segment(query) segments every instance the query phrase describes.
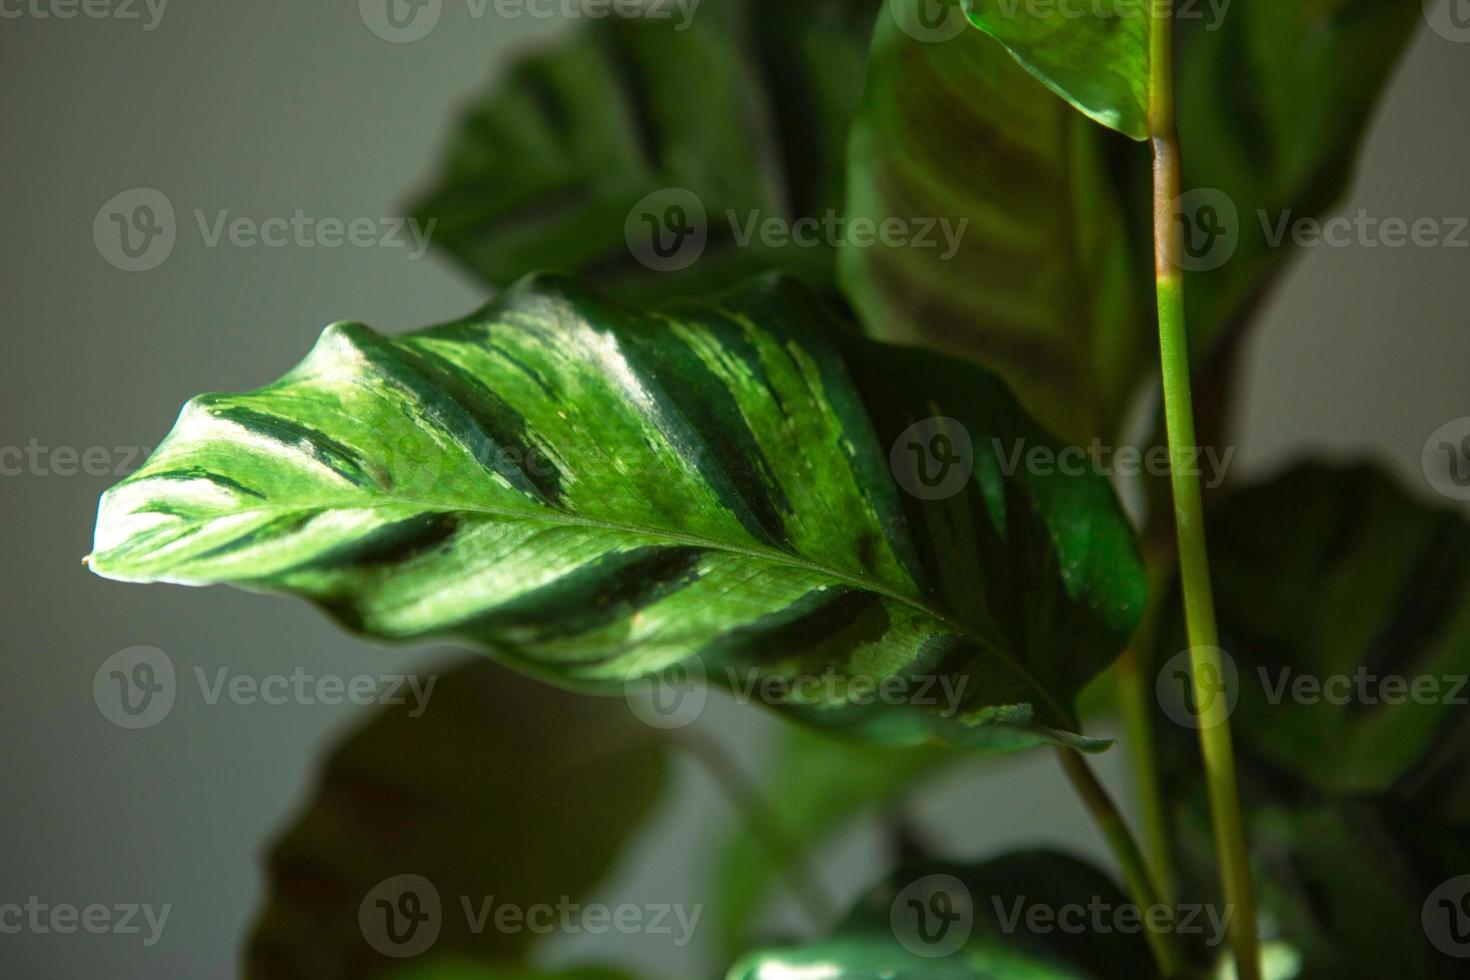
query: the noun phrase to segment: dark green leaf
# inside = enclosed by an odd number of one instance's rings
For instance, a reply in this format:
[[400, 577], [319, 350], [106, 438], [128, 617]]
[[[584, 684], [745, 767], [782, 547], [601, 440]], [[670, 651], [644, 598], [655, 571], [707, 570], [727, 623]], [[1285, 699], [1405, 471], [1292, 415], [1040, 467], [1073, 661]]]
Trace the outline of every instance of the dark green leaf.
[[1123, 0], [1114, 4], [1037, 3], [1032, 0], [964, 0], [972, 22], [1007, 47], [1016, 60], [1045, 85], [1093, 120], [1139, 141], [1149, 136], [1149, 32], [1156, 21], [1153, 0]]
[[[469, 270], [498, 287], [545, 267], [578, 273], [623, 299], [664, 298], [718, 289], [773, 267], [802, 274], [818, 285], [830, 282], [833, 253], [827, 246], [739, 244], [732, 228], [749, 220], [819, 218], [842, 207], [843, 151], [879, 0], [704, 0], [689, 20], [642, 17], [591, 22], [555, 47], [519, 62], [469, 109], [455, 131], [440, 174], [416, 209], [421, 219], [438, 219], [433, 238]], [[646, 215], [667, 228], [705, 226], [709, 238], [696, 262], [697, 238], [689, 238], [665, 271], [694, 262], [677, 276], [641, 265], [624, 234], [630, 219], [636, 235], [644, 235]], [[684, 208], [678, 220], [667, 209]]]
[[[528, 930], [499, 931], [491, 917], [478, 932], [461, 899], [478, 912], [486, 899], [524, 909], [582, 895], [603, 877], [630, 837], [658, 803], [666, 771], [662, 740], [619, 702], [565, 693], [478, 658], [439, 674], [424, 707], [413, 703], [380, 709], [330, 755], [307, 807], [272, 847], [268, 861], [268, 893], [246, 950], [247, 976], [275, 980], [348, 980], [395, 975], [407, 956], [429, 951], [474, 962], [517, 963], [539, 935]], [[438, 914], [411, 932], [403, 921], [397, 938], [382, 930], [373, 901], [393, 903], [409, 890], [426, 916], [437, 900]], [[419, 878], [397, 889], [406, 874]]]
[[[1105, 875], [1070, 857], [1042, 850], [1014, 853], [974, 866], [927, 864], [906, 867], [865, 897], [831, 937], [804, 948], [768, 950], [752, 954], [730, 971], [729, 980], [769, 980], [780, 977], [820, 976], [824, 980], [1144, 980], [1156, 974], [1142, 933], [1117, 928], [1118, 919], [1106, 918], [1102, 929], [1087, 926], [1093, 909], [1104, 908], [1110, 917], [1128, 905], [1128, 900]], [[1036, 909], [1052, 916], [1051, 927], [1027, 925]], [[1061, 916], [1073, 927], [1060, 928]]]
[[[1231, 723], [1244, 750], [1328, 792], [1338, 794], [1381, 792], [1426, 758], [1465, 711], [1455, 701], [1466, 694], [1461, 679], [1470, 674], [1470, 525], [1456, 510], [1431, 508], [1413, 500], [1375, 469], [1305, 465], [1267, 484], [1244, 489], [1228, 497], [1210, 518], [1209, 532], [1222, 646], [1233, 659], [1239, 673], [1239, 702]], [[1184, 649], [1178, 602], [1169, 602], [1162, 658]]]
[[1105, 746], [1078, 736], [1070, 707], [1079, 689], [1114, 657], [1135, 623], [1146, 587], [1131, 530], [1104, 479], [1021, 465], [1016, 448], [1057, 449], [994, 377], [968, 364], [854, 338], [793, 280], [770, 278], [707, 303], [648, 314], [610, 304], [563, 279], [528, 279], [467, 319], [391, 340], [353, 323], [331, 326], [310, 356], [282, 380], [250, 394], [197, 397], [147, 465], [103, 497], [92, 568], [122, 580], [231, 584], [310, 597], [356, 631], [395, 640], [454, 635], [546, 677], [605, 690], [677, 666], [698, 663], [713, 682], [737, 688], [766, 677], [790, 685], [783, 707], [808, 722], [892, 745], [942, 742], [995, 752], [1051, 743]]
[[[907, 35], [890, 18], [880, 24], [849, 157], [849, 215], [876, 219], [969, 221], [957, 252], [945, 261], [940, 249], [874, 247], [846, 250], [839, 261], [843, 287], [875, 336], [921, 343], [984, 363], [1001, 372], [1033, 414], [1075, 442], [1115, 437], [1131, 398], [1154, 365], [1150, 179], [1147, 149], [1092, 126], [1029, 77], [982, 31], [926, 43]], [[1200, 254], [1188, 261], [1186, 296], [1192, 353], [1200, 364], [1245, 325], [1295, 249], [1289, 223], [1324, 215], [1344, 191], [1375, 103], [1420, 13], [1414, 5], [1386, 0], [1235, 0], [1221, 13], [1202, 3], [1178, 21], [1177, 105], [1186, 195], [1178, 204]], [[1037, 18], [1038, 5], [985, 0], [984, 7], [1000, 26]], [[1067, 18], [1050, 5], [1041, 19], [1059, 31], [1110, 31], [1095, 17]], [[1288, 233], [1271, 243], [1284, 219]]]
[[[1448, 980], [1462, 976], [1455, 961], [1439, 955], [1427, 941], [1420, 919], [1425, 901], [1439, 883], [1462, 872], [1465, 865], [1439, 862], [1432, 867], [1415, 862], [1410, 843], [1423, 837], [1415, 830], [1406, 837], [1391, 822], [1383, 799], [1325, 797], [1262, 770], [1258, 764], [1247, 759], [1242, 786], [1247, 835], [1252, 855], [1252, 873], [1263, 936], [1291, 946], [1301, 963], [1295, 980], [1379, 980], [1387, 976], [1409, 980]], [[1174, 839], [1189, 901], [1213, 901], [1220, 892], [1208, 805], [1198, 773], [1198, 749], [1181, 739], [1170, 782], [1170, 794], [1176, 801]]]
[[846, 249], [839, 260], [843, 288], [875, 336], [897, 341], [916, 342], [982, 363], [1003, 375], [1032, 414], [1077, 443], [1116, 432], [1139, 380], [1152, 362], [1152, 323], [1147, 262], [1130, 243], [1116, 188], [1104, 162], [1105, 147], [1118, 139], [1094, 126], [1028, 76], [996, 42], [972, 29], [944, 41], [920, 41], [886, 17], [877, 28], [863, 103], [855, 120], [849, 158], [848, 217], [913, 222], [941, 220], [964, 232], [957, 249], [878, 245]]
[[866, 811], [888, 804], [963, 756], [939, 748], [885, 749], [842, 742], [795, 727], [788, 728], [778, 749], [774, 772], [763, 778], [761, 793], [782, 833], [784, 843], [797, 849], [792, 855], [771, 854], [768, 842], [763, 842], [743, 823], [722, 847], [714, 896], [716, 917], [726, 948], [741, 949], [747, 944], [750, 924], [780, 876], [808, 851], [833, 840]]
[[[1226, 497], [1210, 516], [1209, 530], [1222, 643], [1238, 671], [1238, 702], [1230, 719], [1241, 762], [1242, 795], [1264, 928], [1302, 951], [1302, 980], [1461, 977], [1463, 963], [1440, 954], [1427, 942], [1421, 917], [1433, 889], [1470, 869], [1470, 793], [1466, 715], [1456, 692], [1470, 671], [1470, 526], [1458, 512], [1423, 505], [1375, 469], [1308, 464]], [[1194, 734], [1161, 719], [1162, 763], [1176, 818], [1175, 843], [1191, 894], [1216, 894], [1215, 853]], [[1184, 643], [1176, 596], [1168, 600], [1158, 660], [1166, 666]]]

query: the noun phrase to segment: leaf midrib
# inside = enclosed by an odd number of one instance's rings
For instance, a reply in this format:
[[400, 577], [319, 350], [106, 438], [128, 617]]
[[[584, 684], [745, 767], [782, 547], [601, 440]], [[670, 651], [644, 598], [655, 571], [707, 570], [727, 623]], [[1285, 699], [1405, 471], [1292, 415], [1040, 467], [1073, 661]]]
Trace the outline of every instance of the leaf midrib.
[[[993, 641], [919, 599], [892, 590], [870, 579], [779, 550], [741, 546], [672, 530], [585, 517], [560, 511], [520, 511], [452, 501], [429, 503], [411, 498], [389, 497], [382, 503], [319, 501], [300, 504], [264, 505], [234, 509], [217, 517], [267, 512], [284, 513], [321, 509], [336, 510], [377, 510], [392, 506], [412, 507], [422, 512], [468, 512], [503, 518], [536, 520], [658, 537], [673, 542], [812, 571], [840, 582], [900, 603], [938, 622], [1002, 661], [1030, 686], [1061, 720], [1075, 728], [1071, 716], [1019, 662]], [[191, 518], [182, 520], [201, 523], [219, 518]]]

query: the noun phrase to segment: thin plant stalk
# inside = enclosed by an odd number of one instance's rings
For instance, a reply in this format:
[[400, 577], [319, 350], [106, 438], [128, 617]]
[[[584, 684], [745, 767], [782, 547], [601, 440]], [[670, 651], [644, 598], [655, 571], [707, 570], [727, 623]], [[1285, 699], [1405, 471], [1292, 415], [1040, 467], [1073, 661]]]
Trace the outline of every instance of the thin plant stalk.
[[[1122, 866], [1130, 896], [1142, 911], [1145, 924], [1154, 921], [1149, 910], [1169, 904], [1163, 901], [1144, 855], [1113, 800], [1082, 755], [1074, 749], [1060, 747], [1057, 752], [1064, 771], [1097, 824], [1115, 857]], [[1171, 930], [1157, 931], [1146, 926], [1144, 931], [1154, 959], [1162, 976], [1173, 977], [1179, 973], [1180, 958], [1176, 939]]]
[[1159, 592], [1159, 573], [1151, 568], [1151, 585], [1148, 609], [1133, 642], [1126, 648], [1119, 661], [1118, 690], [1119, 709], [1124, 722], [1136, 796], [1140, 809], [1144, 846], [1160, 892], [1166, 904], [1174, 901], [1176, 877], [1173, 863], [1167, 814], [1164, 805], [1154, 735], [1151, 693], [1146, 674], [1147, 668], [1153, 661], [1153, 641], [1161, 607]]
[[1175, 203], [1181, 194], [1180, 157], [1173, 103], [1172, 0], [1157, 0], [1150, 32], [1150, 133], [1154, 154], [1154, 222], [1159, 333], [1165, 416], [1171, 463], [1171, 482], [1180, 573], [1191, 658], [1195, 704], [1200, 707], [1199, 736], [1219, 865], [1227, 905], [1233, 912], [1228, 929], [1240, 980], [1262, 980], [1256, 914], [1238, 794], [1227, 698], [1219, 696], [1218, 681], [1223, 677], [1207, 553], [1200, 482], [1191, 465], [1191, 447], [1196, 444], [1183, 297], [1183, 278], [1178, 259], [1182, 254], [1182, 225], [1175, 219]]

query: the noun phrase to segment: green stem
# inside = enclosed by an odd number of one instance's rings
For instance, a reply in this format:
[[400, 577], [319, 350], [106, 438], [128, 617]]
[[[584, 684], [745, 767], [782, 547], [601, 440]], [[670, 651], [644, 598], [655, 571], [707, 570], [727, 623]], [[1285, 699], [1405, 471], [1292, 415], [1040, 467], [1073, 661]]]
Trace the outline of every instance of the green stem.
[[1160, 0], [1150, 34], [1150, 126], [1154, 155], [1154, 219], [1159, 331], [1165, 417], [1171, 461], [1171, 481], [1180, 572], [1193, 673], [1195, 703], [1202, 706], [1199, 734], [1217, 852], [1227, 906], [1233, 910], [1229, 930], [1240, 980], [1261, 980], [1261, 972], [1256, 915], [1239, 801], [1227, 698], [1217, 696], [1213, 682], [1222, 676], [1199, 479], [1192, 467], [1192, 446], [1196, 445], [1183, 296], [1183, 278], [1176, 257], [1182, 255], [1182, 227], [1174, 218], [1174, 205], [1181, 192], [1179, 144], [1173, 111], [1172, 0]]
[[1144, 842], [1164, 901], [1173, 904], [1176, 879], [1173, 863], [1167, 815], [1164, 805], [1154, 738], [1151, 689], [1147, 679], [1147, 669], [1153, 662], [1153, 642], [1162, 605], [1160, 574], [1151, 566], [1151, 586], [1147, 610], [1134, 640], [1119, 659], [1118, 704], [1127, 730], [1127, 744], [1133, 771], [1136, 795], [1140, 805]]
[[[1143, 854], [1117, 807], [1082, 755], [1074, 749], [1059, 748], [1057, 752], [1064, 771], [1098, 825], [1115, 857], [1122, 866], [1131, 898], [1139, 908], [1145, 924], [1155, 921], [1151, 910], [1157, 907], [1169, 908], [1172, 921], [1172, 907], [1162, 900]], [[1153, 956], [1162, 976], [1173, 977], [1178, 973], [1180, 960], [1175, 938], [1171, 927], [1162, 932], [1145, 927], [1145, 933]]]

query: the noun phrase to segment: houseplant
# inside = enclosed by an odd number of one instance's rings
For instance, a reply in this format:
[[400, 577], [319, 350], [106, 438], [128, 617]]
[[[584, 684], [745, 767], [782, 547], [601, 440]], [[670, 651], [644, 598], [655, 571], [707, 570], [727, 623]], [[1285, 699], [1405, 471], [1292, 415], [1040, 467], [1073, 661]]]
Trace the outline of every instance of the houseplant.
[[[604, 693], [670, 675], [751, 691], [809, 730], [875, 747], [798, 742], [821, 801], [804, 815], [818, 825], [962, 756], [1053, 749], [1114, 847], [1130, 900], [1094, 871], [1052, 854], [1017, 854], [963, 869], [918, 854], [815, 947], [748, 949], [737, 914], [725, 923], [740, 977], [839, 963], [839, 975], [1187, 974], [1222, 962], [1170, 916], [1139, 932], [1011, 930], [974, 907], [967, 935], [924, 927], [969, 902], [1050, 888], [1049, 908], [1100, 897], [1168, 911], [1203, 893], [1227, 910], [1239, 976], [1262, 976], [1261, 924], [1305, 976], [1404, 969], [1433, 977], [1454, 965], [1420, 930], [1419, 906], [1465, 862], [1451, 705], [1444, 700], [1367, 714], [1261, 701], [1239, 678], [1233, 742], [1229, 676], [1282, 662], [1317, 675], [1387, 658], [1422, 675], [1457, 670], [1466, 647], [1462, 520], [1418, 506], [1373, 472], [1307, 466], [1268, 486], [1230, 490], [1206, 517], [1198, 460], [1220, 444], [1235, 341], [1285, 258], [1253, 213], [1321, 214], [1339, 191], [1374, 97], [1419, 13], [1400, 4], [1237, 1], [1204, 20], [1166, 3], [1080, 8], [1019, 3], [711, 2], [683, 32], [650, 18], [608, 22], [518, 66], [466, 119], [422, 212], [439, 219], [440, 243], [499, 292], [465, 320], [391, 340], [354, 324], [332, 326], [301, 366], [259, 392], [196, 398], [148, 465], [104, 497], [91, 567], [117, 579], [233, 584], [309, 597], [350, 628], [386, 640], [454, 636], [544, 681]], [[1161, 368], [1167, 485], [1152, 484], [1144, 519], [1130, 523], [1095, 465], [1061, 466], [1071, 447], [1119, 445], [1129, 404]], [[1084, 759], [1107, 744], [1084, 733], [1078, 697], [1121, 654], [1112, 685], [1137, 759], [1148, 834], [1136, 842]], [[269, 908], [249, 960], [261, 975], [383, 972], [403, 965], [349, 930], [341, 946]], [[420, 972], [519, 969], [532, 955], [522, 933], [515, 942], [444, 936]], [[596, 789], [595, 805], [625, 804], [562, 888], [582, 889], [635, 821], [654, 776]], [[1183, 650], [1193, 749], [1150, 689]], [[1369, 837], [1397, 881], [1386, 890], [1332, 878]], [[330, 808], [277, 851], [283, 871], [322, 857]], [[454, 859], [497, 856], [466, 824], [429, 839]], [[887, 222], [943, 224], [948, 252], [880, 234]], [[492, 693], [529, 690], [467, 668], [466, 726]], [[582, 733], [636, 753], [638, 771], [654, 773], [669, 741]], [[1228, 528], [1215, 602], [1203, 530], [1208, 520]], [[516, 754], [535, 774], [566, 734], [556, 726]], [[797, 232], [831, 216], [849, 224], [812, 246]], [[1362, 944], [1363, 920], [1405, 940]], [[343, 752], [359, 771], [379, 755], [351, 744]], [[445, 806], [479, 814], [444, 778]], [[1431, 602], [1413, 592], [1428, 568], [1440, 584]], [[894, 918], [915, 911], [914, 935]]]

